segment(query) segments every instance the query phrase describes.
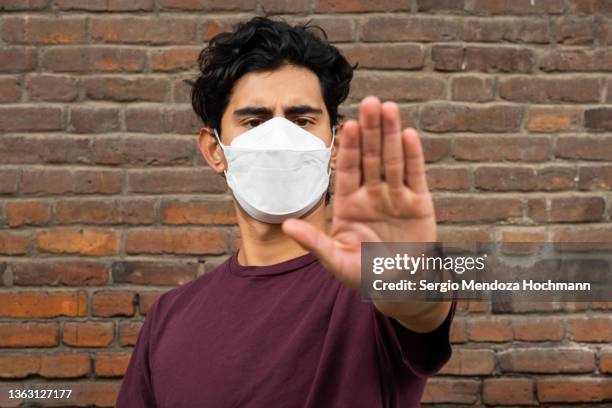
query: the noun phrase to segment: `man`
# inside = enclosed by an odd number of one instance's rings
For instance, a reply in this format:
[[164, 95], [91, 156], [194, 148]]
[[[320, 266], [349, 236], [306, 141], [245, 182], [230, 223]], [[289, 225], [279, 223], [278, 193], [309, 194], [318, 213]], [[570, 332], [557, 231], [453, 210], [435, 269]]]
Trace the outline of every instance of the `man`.
[[[210, 167], [225, 176], [232, 192], [241, 238], [238, 251], [212, 271], [164, 294], [151, 307], [138, 338], [115, 406], [121, 407], [418, 407], [427, 377], [437, 372], [450, 357], [449, 329], [455, 308], [455, 302], [365, 302], [360, 295], [360, 242], [434, 242], [437, 237], [433, 203], [427, 186], [421, 142], [414, 129], [401, 130], [398, 105], [369, 96], [360, 103], [359, 120], [346, 121], [337, 137], [338, 107], [348, 94], [353, 69], [338, 51], [309, 28], [255, 17], [232, 32], [219, 34], [199, 56], [200, 74], [192, 84], [193, 108], [206, 124], [199, 134], [199, 148]], [[331, 228], [326, 227], [325, 206], [328, 201], [329, 169], [335, 169], [335, 188]]]

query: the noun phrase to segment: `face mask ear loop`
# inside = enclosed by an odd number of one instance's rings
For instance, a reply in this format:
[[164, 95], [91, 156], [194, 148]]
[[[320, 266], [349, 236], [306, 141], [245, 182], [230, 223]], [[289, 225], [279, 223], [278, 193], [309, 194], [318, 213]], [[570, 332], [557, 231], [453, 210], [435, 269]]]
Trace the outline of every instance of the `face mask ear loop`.
[[[225, 150], [226, 146], [220, 141], [220, 138], [216, 129], [213, 129], [213, 130], [215, 137], [217, 140], [223, 151], [225, 152]], [[224, 169], [224, 173], [227, 177], [227, 169]], [[226, 158], [227, 160], [227, 157]]]
[[[332, 138], [331, 143], [329, 148], [331, 153], [331, 151], [334, 147], [335, 135], [335, 126], [332, 126]], [[331, 176], [331, 169], [332, 168], [328, 169], [328, 176]]]

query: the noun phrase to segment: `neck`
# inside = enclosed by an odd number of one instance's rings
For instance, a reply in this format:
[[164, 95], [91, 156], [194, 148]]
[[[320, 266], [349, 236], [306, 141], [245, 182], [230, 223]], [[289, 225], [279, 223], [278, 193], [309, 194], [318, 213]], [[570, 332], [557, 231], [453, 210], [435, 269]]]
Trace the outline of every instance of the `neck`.
[[[240, 249], [238, 253], [238, 261], [241, 265], [248, 266], [262, 266], [271, 265], [289, 260], [306, 254], [309, 252], [303, 248], [292, 239], [283, 233], [281, 224], [269, 224], [261, 222], [251, 217], [242, 210], [237, 203], [234, 203], [236, 210], [240, 232]], [[324, 197], [316, 207], [301, 219], [314, 225], [321, 230], [326, 230]]]

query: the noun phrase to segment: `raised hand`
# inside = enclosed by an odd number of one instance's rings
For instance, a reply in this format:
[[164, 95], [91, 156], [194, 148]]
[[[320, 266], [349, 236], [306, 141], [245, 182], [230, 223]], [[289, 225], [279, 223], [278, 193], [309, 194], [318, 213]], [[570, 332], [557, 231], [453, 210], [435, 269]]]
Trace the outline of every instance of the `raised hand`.
[[285, 220], [282, 230], [305, 248], [317, 255], [324, 267], [346, 285], [358, 290], [361, 273], [361, 242], [434, 242], [437, 238], [436, 222], [433, 203], [427, 184], [422, 146], [417, 132], [413, 128], [401, 129], [399, 108], [396, 103], [390, 102], [381, 103], [377, 97], [369, 96], [360, 103], [359, 121], [352, 120], [345, 122], [340, 136], [336, 167], [336, 187], [333, 205], [331, 230], [327, 234], [305, 221], [296, 219]]

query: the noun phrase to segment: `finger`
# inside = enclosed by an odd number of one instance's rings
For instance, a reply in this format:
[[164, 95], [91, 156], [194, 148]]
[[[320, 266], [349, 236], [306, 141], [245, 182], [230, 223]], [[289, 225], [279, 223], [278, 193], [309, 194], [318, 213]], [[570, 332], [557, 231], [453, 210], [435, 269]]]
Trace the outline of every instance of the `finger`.
[[417, 193], [424, 193], [428, 191], [427, 181], [426, 179], [424, 158], [421, 141], [415, 129], [411, 128], [406, 128], [402, 134], [405, 162], [405, 180], [410, 189]]
[[361, 157], [359, 125], [354, 119], [346, 122], [342, 128], [338, 152], [336, 160], [335, 193], [342, 196], [348, 195], [357, 190], [361, 183], [361, 165], [360, 161]]
[[361, 136], [362, 158], [362, 165], [365, 185], [373, 185], [381, 182], [381, 105], [379, 99], [373, 96], [368, 96], [361, 101], [359, 120]]
[[404, 157], [402, 145], [400, 122], [400, 114], [398, 105], [393, 102], [385, 102], [382, 106], [383, 142], [383, 157], [385, 180], [392, 189], [404, 188]]
[[284, 221], [282, 225], [282, 229], [285, 234], [296, 241], [300, 245], [304, 248], [313, 253], [322, 261], [328, 261], [333, 259], [333, 253], [335, 248], [333, 239], [310, 223], [303, 220], [292, 218]]

